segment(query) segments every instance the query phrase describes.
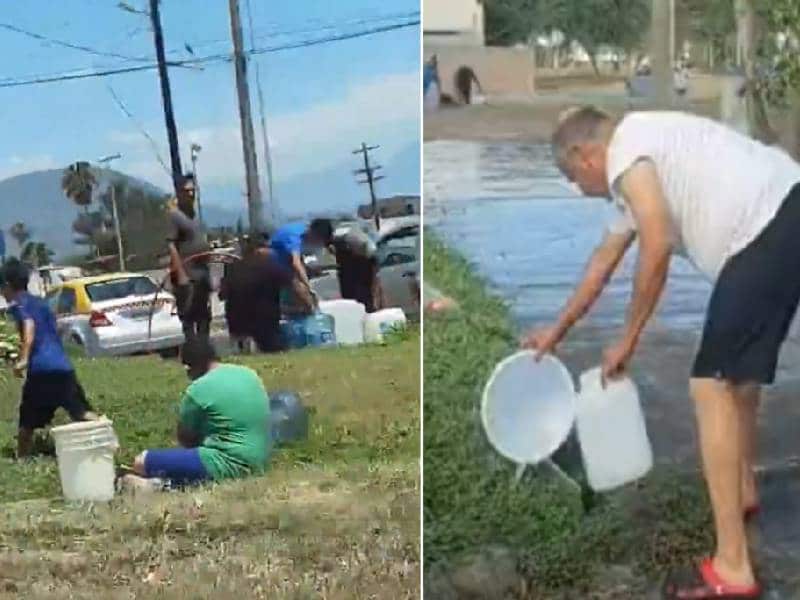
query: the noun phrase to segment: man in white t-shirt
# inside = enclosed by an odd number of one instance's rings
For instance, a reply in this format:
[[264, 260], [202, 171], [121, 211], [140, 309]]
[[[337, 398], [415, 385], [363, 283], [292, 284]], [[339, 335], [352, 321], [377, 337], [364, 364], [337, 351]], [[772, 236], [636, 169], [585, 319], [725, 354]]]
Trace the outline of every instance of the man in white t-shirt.
[[539, 356], [552, 350], [597, 299], [628, 248], [638, 236], [639, 259], [627, 321], [622, 337], [603, 354], [603, 376], [611, 379], [624, 370], [663, 290], [672, 253], [682, 254], [714, 283], [700, 346], [692, 371], [690, 388], [696, 407], [702, 462], [712, 504], [717, 538], [716, 554], [692, 570], [669, 578], [664, 594], [670, 598], [751, 598], [759, 595], [748, 550], [744, 521], [759, 508], [753, 471], [756, 417], [761, 385], [773, 383], [779, 353], [800, 299], [800, 166], [782, 151], [759, 143], [709, 119], [676, 112], [632, 112], [617, 123], [600, 110], [584, 106], [563, 116], [553, 137], [553, 151], [560, 170], [587, 195], [611, 198], [619, 212], [588, 264], [584, 276], [554, 326], [532, 332], [522, 344], [536, 349]]

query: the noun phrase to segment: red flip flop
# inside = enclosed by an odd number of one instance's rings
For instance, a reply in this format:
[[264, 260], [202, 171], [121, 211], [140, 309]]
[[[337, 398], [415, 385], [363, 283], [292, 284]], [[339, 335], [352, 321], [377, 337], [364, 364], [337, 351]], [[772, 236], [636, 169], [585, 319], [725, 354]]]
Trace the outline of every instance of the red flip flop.
[[662, 597], [666, 600], [724, 600], [757, 599], [761, 597], [761, 587], [758, 583], [751, 585], [738, 585], [725, 583], [714, 569], [711, 558], [705, 558], [697, 567], [670, 574], [666, 581], [662, 591]]

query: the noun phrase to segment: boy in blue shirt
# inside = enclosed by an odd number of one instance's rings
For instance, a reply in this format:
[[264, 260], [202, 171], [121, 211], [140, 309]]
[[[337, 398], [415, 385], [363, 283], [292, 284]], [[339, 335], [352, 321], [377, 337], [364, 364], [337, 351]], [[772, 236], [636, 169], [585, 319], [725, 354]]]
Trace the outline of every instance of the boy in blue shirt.
[[73, 421], [96, 420], [97, 416], [93, 413], [57, 333], [55, 317], [44, 299], [27, 293], [29, 275], [28, 270], [20, 261], [12, 260], [5, 264], [0, 273], [0, 283], [2, 294], [9, 304], [9, 312], [17, 324], [21, 342], [19, 361], [13, 369], [18, 378], [25, 376], [19, 413], [18, 448], [18, 458], [29, 456], [32, 450], [34, 429], [45, 427], [50, 423], [57, 408], [61, 407], [68, 412]]

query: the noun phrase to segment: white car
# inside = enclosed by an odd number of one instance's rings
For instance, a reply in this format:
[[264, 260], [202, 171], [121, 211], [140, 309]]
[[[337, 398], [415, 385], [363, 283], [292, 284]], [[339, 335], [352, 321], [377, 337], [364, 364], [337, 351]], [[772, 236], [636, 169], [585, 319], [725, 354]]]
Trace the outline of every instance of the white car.
[[174, 297], [166, 291], [160, 291], [156, 300], [157, 284], [148, 276], [135, 273], [118, 273], [70, 280], [51, 289], [46, 297], [56, 316], [58, 331], [63, 341], [69, 345], [78, 345], [90, 357], [108, 355], [118, 356], [154, 352], [173, 355], [184, 341], [181, 323], [176, 314]]

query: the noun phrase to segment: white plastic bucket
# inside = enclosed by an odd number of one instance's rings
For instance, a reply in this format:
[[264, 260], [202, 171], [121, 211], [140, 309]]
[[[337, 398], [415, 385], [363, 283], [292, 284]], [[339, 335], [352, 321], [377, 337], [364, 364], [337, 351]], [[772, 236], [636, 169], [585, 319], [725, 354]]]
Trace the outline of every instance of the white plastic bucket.
[[379, 343], [383, 341], [386, 334], [393, 329], [405, 327], [407, 322], [406, 316], [401, 308], [389, 308], [367, 314], [364, 320], [364, 338], [367, 343]]
[[355, 345], [364, 343], [364, 320], [366, 316], [366, 310], [364, 305], [354, 300], [348, 299], [339, 299], [319, 302], [319, 311], [333, 317], [335, 333], [337, 343], [345, 345]]
[[110, 501], [114, 495], [115, 470], [114, 465], [114, 453], [118, 446], [117, 438], [113, 430], [111, 421], [106, 418], [96, 421], [77, 422], [53, 428], [49, 431], [54, 439], [63, 494], [67, 500], [80, 501]]
[[563, 364], [552, 355], [545, 355], [537, 363], [534, 352], [525, 350], [510, 356], [497, 365], [484, 389], [481, 407], [482, 423], [489, 441], [500, 454], [520, 465], [536, 464], [547, 458], [561, 446], [567, 438], [575, 420], [575, 389], [571, 375]]

